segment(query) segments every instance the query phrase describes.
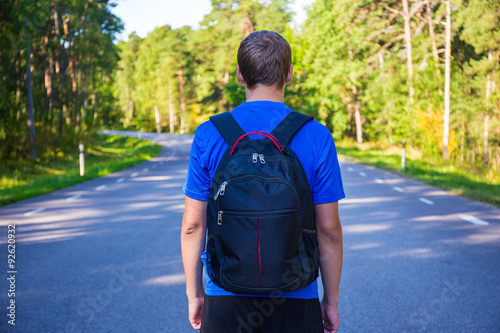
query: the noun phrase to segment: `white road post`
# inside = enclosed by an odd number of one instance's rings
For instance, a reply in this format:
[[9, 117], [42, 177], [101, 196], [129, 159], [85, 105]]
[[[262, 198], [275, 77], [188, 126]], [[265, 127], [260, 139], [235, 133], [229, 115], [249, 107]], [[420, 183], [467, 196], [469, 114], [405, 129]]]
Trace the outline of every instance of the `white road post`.
[[85, 171], [84, 160], [84, 152], [83, 154], [84, 149], [84, 145], [82, 144], [80, 144], [79, 147], [80, 152], [79, 156], [80, 166], [80, 176], [84, 176]]
[[402, 147], [401, 164], [401, 170], [405, 171], [405, 151], [406, 141], [404, 138], [402, 141]]

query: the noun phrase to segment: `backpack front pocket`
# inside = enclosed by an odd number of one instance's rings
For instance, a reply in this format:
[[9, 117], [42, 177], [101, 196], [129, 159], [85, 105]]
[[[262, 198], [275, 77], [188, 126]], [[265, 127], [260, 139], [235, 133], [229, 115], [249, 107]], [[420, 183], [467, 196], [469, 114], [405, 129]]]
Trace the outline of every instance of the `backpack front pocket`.
[[301, 235], [301, 226], [296, 208], [275, 210], [249, 212], [218, 210], [218, 224], [217, 233], [223, 254], [221, 272], [224, 278], [231, 286], [238, 287], [262, 289], [277, 289], [296, 279], [302, 272], [296, 268], [300, 267], [298, 256], [299, 247], [298, 246]]

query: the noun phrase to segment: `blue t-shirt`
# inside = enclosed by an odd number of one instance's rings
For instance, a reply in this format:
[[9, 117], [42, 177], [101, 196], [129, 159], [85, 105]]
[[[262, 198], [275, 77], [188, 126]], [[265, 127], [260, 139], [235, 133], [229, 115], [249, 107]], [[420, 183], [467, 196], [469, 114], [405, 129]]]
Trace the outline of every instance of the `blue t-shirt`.
[[[335, 145], [331, 134], [327, 128], [313, 119], [307, 123], [290, 141], [289, 146], [296, 154], [301, 162], [311, 188], [313, 204], [318, 204], [335, 202], [345, 197]], [[183, 189], [185, 195], [195, 200], [204, 201], [208, 200], [214, 175], [218, 164], [228, 146], [212, 122], [207, 120], [197, 128], [192, 145], [187, 177]], [[283, 103], [267, 101], [243, 102], [231, 112], [236, 121], [245, 132], [260, 131], [271, 132], [292, 110]], [[318, 297], [318, 289], [316, 281], [308, 286], [294, 291], [270, 295], [251, 295], [231, 293], [215, 285], [207, 275], [207, 282], [205, 288], [205, 293], [210, 296], [270, 296], [309, 299]], [[205, 267], [205, 253], [202, 254], [202, 260]], [[258, 135], [251, 135], [251, 138], [262, 138]]]

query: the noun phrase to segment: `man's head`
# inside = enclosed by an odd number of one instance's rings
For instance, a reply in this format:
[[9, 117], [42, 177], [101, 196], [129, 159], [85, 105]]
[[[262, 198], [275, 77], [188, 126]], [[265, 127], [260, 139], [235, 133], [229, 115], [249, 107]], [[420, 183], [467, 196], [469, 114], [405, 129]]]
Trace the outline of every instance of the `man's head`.
[[258, 84], [269, 86], [276, 85], [276, 89], [282, 89], [286, 83], [290, 83], [291, 79], [291, 68], [292, 62], [290, 45], [279, 33], [263, 30], [254, 32], [249, 35], [241, 42], [237, 56], [239, 70], [247, 88], [252, 89]]

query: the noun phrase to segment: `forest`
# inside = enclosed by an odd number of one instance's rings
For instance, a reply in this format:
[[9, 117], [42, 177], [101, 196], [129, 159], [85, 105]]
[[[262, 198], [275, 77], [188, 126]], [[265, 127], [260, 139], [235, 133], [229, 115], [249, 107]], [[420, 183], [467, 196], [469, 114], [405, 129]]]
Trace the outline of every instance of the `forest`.
[[308, 9], [306, 21], [300, 27], [292, 23], [291, 0], [211, 0], [212, 8], [196, 30], [187, 26], [175, 30], [167, 25], [155, 29], [144, 38], [131, 34], [126, 41], [117, 41], [115, 35], [124, 29], [121, 20], [110, 11], [117, 3], [107, 0], [7, 0], [0, 3], [0, 95], [0, 160], [12, 160], [57, 158], [69, 150], [73, 150], [93, 132], [106, 128], [175, 133], [193, 133], [197, 126], [213, 114], [233, 109], [246, 99], [244, 87], [236, 83], [236, 51], [241, 40], [256, 29], [278, 31], [290, 42], [293, 54], [294, 81], [286, 88], [285, 101], [294, 110], [310, 114], [329, 128], [336, 142], [352, 141], [359, 146], [374, 144], [385, 147], [398, 147], [403, 138], [419, 157], [444, 161], [463, 168], [479, 170], [484, 174], [497, 175], [500, 166], [500, 0], [315, 0]]

